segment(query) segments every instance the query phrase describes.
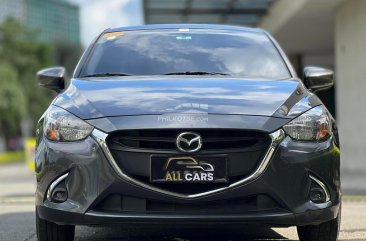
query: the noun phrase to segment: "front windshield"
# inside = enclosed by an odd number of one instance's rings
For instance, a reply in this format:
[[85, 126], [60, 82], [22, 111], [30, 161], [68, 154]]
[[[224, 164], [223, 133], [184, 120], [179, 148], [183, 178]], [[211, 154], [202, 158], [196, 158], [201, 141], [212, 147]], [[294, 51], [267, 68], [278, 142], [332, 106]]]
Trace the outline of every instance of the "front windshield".
[[105, 33], [98, 39], [81, 72], [81, 77], [89, 76], [114, 75], [153, 75], [176, 74], [218, 74], [249, 78], [283, 79], [291, 77], [282, 58], [273, 44], [265, 34], [260, 32], [198, 29], [160, 29], [156, 30], [122, 31]]

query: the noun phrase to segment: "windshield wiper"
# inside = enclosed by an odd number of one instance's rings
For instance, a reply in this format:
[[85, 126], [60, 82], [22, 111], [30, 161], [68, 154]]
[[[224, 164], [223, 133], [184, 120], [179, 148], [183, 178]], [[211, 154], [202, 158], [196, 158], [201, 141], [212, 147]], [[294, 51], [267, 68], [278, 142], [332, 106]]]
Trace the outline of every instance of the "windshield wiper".
[[217, 72], [210, 72], [198, 71], [192, 72], [189, 71], [185, 72], [176, 72], [166, 73], [162, 75], [230, 75], [228, 74]]
[[95, 73], [97, 74], [93, 74], [82, 76], [85, 77], [102, 77], [117, 76], [131, 76], [131, 74], [121, 73]]

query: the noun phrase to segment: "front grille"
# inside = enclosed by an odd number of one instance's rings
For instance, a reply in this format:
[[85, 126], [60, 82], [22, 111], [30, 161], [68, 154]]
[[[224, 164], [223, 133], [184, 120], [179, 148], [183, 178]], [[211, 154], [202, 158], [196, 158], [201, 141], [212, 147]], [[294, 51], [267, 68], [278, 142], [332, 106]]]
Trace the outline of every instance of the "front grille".
[[195, 129], [194, 132], [202, 136], [202, 149], [195, 153], [189, 155], [196, 156], [203, 155], [226, 154], [228, 163], [227, 162], [228, 183], [207, 183], [203, 184], [171, 183], [150, 183], [150, 159], [152, 154], [158, 154], [176, 156], [187, 155], [177, 150], [175, 145], [176, 137], [181, 133], [193, 130], [179, 129], [152, 129], [147, 130], [130, 130], [118, 131], [110, 134], [107, 139], [107, 144], [114, 158], [120, 169], [128, 175], [146, 184], [169, 191], [188, 195], [210, 191], [219, 188], [223, 188], [252, 174], [261, 162], [271, 142], [270, 136], [262, 132], [247, 130], [217, 129]]
[[[176, 151], [176, 139], [179, 134], [183, 132], [183, 130], [171, 129], [166, 129], [162, 130], [156, 129], [151, 130], [133, 130], [119, 131], [112, 134], [108, 139], [110, 148], [115, 149], [128, 149], [151, 150], [172, 151]], [[201, 150], [202, 151], [230, 151], [250, 148], [252, 150], [257, 150], [265, 148], [268, 146], [268, 136], [261, 132], [256, 131], [238, 130], [216, 129], [204, 129], [200, 130], [194, 130], [201, 135], [203, 144]]]

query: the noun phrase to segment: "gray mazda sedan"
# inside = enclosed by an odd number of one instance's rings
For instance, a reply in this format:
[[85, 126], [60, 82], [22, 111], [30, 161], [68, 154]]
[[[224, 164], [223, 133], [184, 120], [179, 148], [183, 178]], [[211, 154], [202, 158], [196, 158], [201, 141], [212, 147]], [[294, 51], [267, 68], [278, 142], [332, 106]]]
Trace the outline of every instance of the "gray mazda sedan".
[[64, 67], [49, 68], [38, 72], [39, 85], [59, 93], [40, 119], [37, 127], [36, 166], [37, 187], [36, 196], [36, 215], [38, 241], [65, 241], [74, 239], [75, 225], [97, 225], [158, 224], [165, 229], [167, 224], [180, 226], [225, 224], [237, 227], [248, 224], [268, 226], [297, 226], [300, 241], [337, 241], [341, 212], [340, 171], [340, 154], [338, 132], [334, 119], [314, 92], [333, 86], [333, 71], [318, 67], [306, 67], [300, 79], [276, 41], [266, 32], [260, 29], [215, 25], [148, 25], [142, 26], [108, 29], [101, 33], [85, 52], [75, 70], [70, 81], [66, 80]]

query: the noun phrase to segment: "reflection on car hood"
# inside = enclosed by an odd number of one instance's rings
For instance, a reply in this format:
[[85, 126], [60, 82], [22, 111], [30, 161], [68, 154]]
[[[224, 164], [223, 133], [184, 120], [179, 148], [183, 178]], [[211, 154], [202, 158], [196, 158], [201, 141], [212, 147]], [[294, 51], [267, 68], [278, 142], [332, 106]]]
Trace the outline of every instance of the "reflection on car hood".
[[[160, 77], [153, 77], [120, 77], [98, 78], [72, 79], [70, 86], [56, 98], [53, 104], [59, 106], [84, 119], [89, 119], [110, 116], [145, 115], [172, 113], [197, 113], [220, 114], [230, 114], [274, 116], [285, 103], [295, 103], [304, 96], [302, 84], [297, 79], [281, 80], [255, 80], [221, 77], [194, 76], [176, 77], [172, 76]], [[290, 99], [298, 99], [293, 101]]]

